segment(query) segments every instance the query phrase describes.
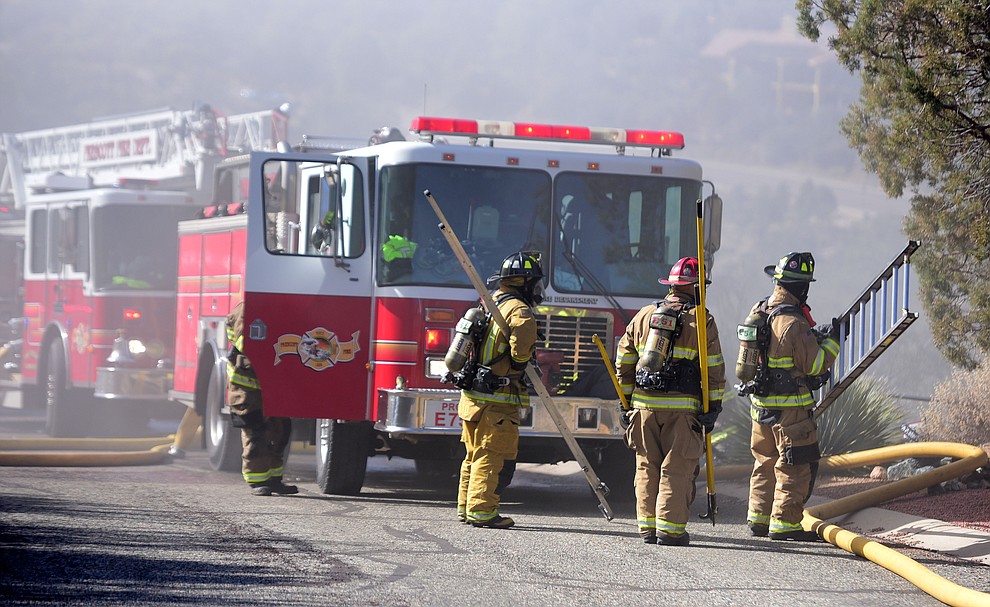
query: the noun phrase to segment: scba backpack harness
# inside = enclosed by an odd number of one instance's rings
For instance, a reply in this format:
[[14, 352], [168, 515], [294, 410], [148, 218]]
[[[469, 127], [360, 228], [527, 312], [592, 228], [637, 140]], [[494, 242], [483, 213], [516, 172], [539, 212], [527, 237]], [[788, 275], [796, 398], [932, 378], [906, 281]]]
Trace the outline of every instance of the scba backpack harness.
[[675, 341], [680, 336], [683, 325], [683, 316], [695, 308], [694, 304], [686, 303], [677, 311], [665, 301], [658, 301], [649, 323], [650, 329], [644, 351], [637, 365], [635, 383], [638, 388], [656, 392], [673, 392], [701, 396], [702, 392], [700, 364], [697, 360], [680, 358], [676, 359], [672, 356]]
[[[481, 348], [486, 333], [491, 323], [491, 314], [486, 312], [480, 305], [468, 310], [455, 326], [455, 337], [445, 357], [445, 363], [448, 370], [441, 379], [441, 383], [450, 383], [460, 389], [492, 395], [497, 389], [509, 385], [511, 378], [496, 375], [490, 367], [510, 354], [508, 349], [484, 365], [480, 364]], [[525, 300], [514, 294], [504, 294], [495, 301], [497, 307], [511, 299]]]
[[803, 386], [813, 391], [818, 389], [828, 381], [830, 370], [820, 375], [796, 378], [791, 374], [789, 369], [769, 367], [770, 326], [773, 319], [780, 314], [790, 314], [804, 318], [800, 307], [789, 304], [780, 304], [772, 307], [768, 306], [768, 299], [763, 299], [737, 329], [737, 335], [740, 341], [740, 350], [735, 372], [740, 382], [736, 387], [739, 395], [744, 396], [751, 394], [761, 398], [773, 395], [782, 395], [797, 394]]

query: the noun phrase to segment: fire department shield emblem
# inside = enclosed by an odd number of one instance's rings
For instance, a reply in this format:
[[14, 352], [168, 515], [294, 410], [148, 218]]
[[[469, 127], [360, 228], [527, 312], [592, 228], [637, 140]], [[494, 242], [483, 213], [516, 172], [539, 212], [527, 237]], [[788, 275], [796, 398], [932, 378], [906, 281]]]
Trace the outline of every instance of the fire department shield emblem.
[[301, 335], [287, 334], [280, 336], [274, 345], [275, 353], [274, 365], [279, 365], [283, 356], [292, 354], [298, 355], [302, 364], [314, 370], [319, 371], [329, 368], [338, 363], [352, 361], [360, 348], [358, 340], [360, 331], [354, 332], [350, 341], [344, 342], [340, 341], [335, 333], [320, 326]]

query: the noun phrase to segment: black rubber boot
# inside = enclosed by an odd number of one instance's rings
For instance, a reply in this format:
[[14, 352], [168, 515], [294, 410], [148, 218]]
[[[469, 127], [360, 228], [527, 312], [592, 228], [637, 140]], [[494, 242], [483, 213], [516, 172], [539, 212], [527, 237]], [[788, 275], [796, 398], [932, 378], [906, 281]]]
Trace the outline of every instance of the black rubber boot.
[[497, 515], [493, 518], [481, 521], [470, 521], [472, 526], [480, 528], [485, 528], [508, 529], [514, 525], [514, 520], [508, 517], [504, 517]]
[[272, 496], [272, 490], [267, 483], [248, 483], [253, 496]]
[[659, 530], [657, 534], [658, 543], [662, 545], [677, 546], [687, 546], [690, 542], [690, 535], [686, 532], [676, 535], [667, 533]]
[[802, 542], [819, 542], [823, 541], [814, 531], [796, 530], [795, 531], [777, 532], [769, 532], [769, 536], [771, 540], [801, 541]]
[[283, 484], [283, 477], [273, 477], [268, 480], [268, 485], [272, 493], [283, 495], [290, 495], [297, 494], [298, 490], [297, 486]]
[[765, 524], [749, 523], [749, 528], [752, 536], [757, 537], [767, 537], [769, 533], [769, 526]]

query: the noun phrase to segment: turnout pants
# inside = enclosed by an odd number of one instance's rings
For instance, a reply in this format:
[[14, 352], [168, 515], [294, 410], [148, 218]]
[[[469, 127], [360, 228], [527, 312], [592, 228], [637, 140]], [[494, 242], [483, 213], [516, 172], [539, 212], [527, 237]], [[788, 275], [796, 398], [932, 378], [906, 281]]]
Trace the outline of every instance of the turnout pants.
[[509, 484], [514, 471], [519, 439], [519, 407], [492, 404], [485, 406], [475, 420], [462, 420], [462, 430], [461, 439], [465, 446], [466, 456], [461, 465], [458, 496], [458, 516], [464, 516], [469, 521], [486, 521], [498, 516], [501, 491]]
[[232, 425], [242, 428], [242, 477], [250, 484], [265, 484], [271, 477], [283, 477], [285, 452], [291, 438], [291, 422], [289, 418], [263, 416], [262, 409], [261, 391], [230, 383], [228, 397], [232, 414]]
[[804, 506], [813, 489], [820, 457], [816, 424], [807, 409], [802, 408], [779, 409], [778, 421], [770, 423], [752, 422], [751, 449], [755, 459], [750, 486], [748, 522], [769, 525], [771, 532], [801, 531]]
[[629, 440], [635, 452], [636, 467], [634, 483], [639, 531], [642, 537], [653, 537], [659, 531], [672, 535], [680, 535], [685, 532], [690, 512], [690, 505], [695, 496], [695, 482], [700, 469], [699, 460], [705, 450], [702, 435], [697, 429], [696, 415], [692, 412], [673, 410], [653, 410], [637, 409], [630, 424]]

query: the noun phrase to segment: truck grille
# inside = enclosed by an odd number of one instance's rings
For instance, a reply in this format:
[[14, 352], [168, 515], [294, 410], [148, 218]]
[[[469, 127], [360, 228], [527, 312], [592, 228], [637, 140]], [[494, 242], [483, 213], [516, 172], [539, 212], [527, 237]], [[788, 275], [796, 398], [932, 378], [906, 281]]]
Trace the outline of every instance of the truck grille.
[[613, 319], [611, 314], [586, 310], [546, 308], [541, 307], [537, 311], [537, 319], [543, 340], [539, 342], [538, 349], [544, 356], [553, 353], [562, 358], [559, 367], [559, 377], [548, 377], [545, 372], [544, 381], [551, 393], [562, 393], [577, 380], [593, 371], [600, 372], [604, 369], [602, 358], [592, 336], [597, 334], [604, 344], [610, 357], [613, 353], [612, 341], [613, 327]]

